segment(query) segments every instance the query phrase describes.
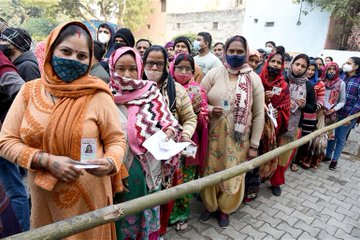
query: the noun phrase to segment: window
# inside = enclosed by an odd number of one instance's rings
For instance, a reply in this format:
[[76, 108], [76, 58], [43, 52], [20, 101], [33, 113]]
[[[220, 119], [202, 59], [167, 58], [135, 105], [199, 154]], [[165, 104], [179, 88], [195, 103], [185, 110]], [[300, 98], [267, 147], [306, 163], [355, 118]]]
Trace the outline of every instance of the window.
[[147, 24], [147, 29], [151, 29], [151, 25], [149, 24]]
[[254, 23], [258, 23], [258, 19], [256, 17], [254, 20]]
[[166, 0], [161, 0], [161, 12], [166, 12]]
[[215, 30], [218, 30], [218, 22], [213, 22], [213, 28], [211, 29]]
[[178, 24], [176, 25], [178, 30], [181, 28], [181, 24], [180, 23], [176, 23]]
[[265, 22], [265, 27], [273, 27], [274, 26], [274, 22]]
[[242, 5], [243, 3], [243, 1], [241, 0], [235, 0], [235, 2], [236, 6], [234, 7], [238, 7]]

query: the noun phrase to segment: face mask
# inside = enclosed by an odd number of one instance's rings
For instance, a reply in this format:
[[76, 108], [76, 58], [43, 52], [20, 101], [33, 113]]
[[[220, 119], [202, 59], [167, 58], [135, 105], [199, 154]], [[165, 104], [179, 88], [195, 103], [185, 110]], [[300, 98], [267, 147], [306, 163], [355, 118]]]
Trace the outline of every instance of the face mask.
[[182, 85], [186, 84], [186, 83], [192, 79], [193, 75], [194, 74], [179, 74], [175, 72], [174, 75], [175, 80]]
[[353, 69], [351, 65], [347, 64], [345, 64], [342, 68], [343, 71], [346, 72], [351, 72]]
[[11, 52], [10, 45], [0, 45], [0, 51], [2, 51], [5, 56], [9, 57], [11, 54]]
[[193, 47], [195, 51], [199, 51], [201, 49], [200, 45], [200, 41], [195, 40], [193, 43]]
[[145, 73], [149, 81], [150, 80], [155, 81], [155, 82], [159, 82], [163, 74], [164, 73], [159, 71], [149, 70], [145, 69]]
[[79, 61], [62, 58], [54, 56], [53, 55], [52, 61], [52, 65], [55, 72], [60, 79], [67, 83], [69, 83], [79, 78], [84, 75], [87, 71], [89, 65], [79, 62]]
[[277, 76], [280, 70], [280, 69], [275, 68], [270, 66], [267, 66], [267, 68], [269, 76], [273, 77]]
[[106, 44], [108, 43], [110, 39], [110, 35], [103, 32], [98, 35], [98, 39], [101, 43]]
[[330, 80], [333, 80], [334, 79], [336, 74], [334, 73], [326, 73], [326, 78]]
[[265, 47], [265, 49], [264, 49], [267, 54], [269, 54], [272, 50], [272, 48], [270, 47]]
[[226, 61], [230, 66], [230, 67], [234, 68], [238, 68], [240, 67], [246, 62], [245, 55], [226, 55]]
[[115, 50], [120, 48], [123, 47], [128, 46], [124, 43], [114, 43], [114, 48]]

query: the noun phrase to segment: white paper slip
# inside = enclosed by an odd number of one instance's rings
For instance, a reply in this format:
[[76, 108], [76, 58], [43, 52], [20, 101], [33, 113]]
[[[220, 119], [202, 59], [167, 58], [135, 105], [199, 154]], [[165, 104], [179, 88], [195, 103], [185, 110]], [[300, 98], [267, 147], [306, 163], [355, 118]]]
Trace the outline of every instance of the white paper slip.
[[197, 150], [197, 146], [193, 145], [190, 144], [189, 146], [185, 148], [183, 152], [187, 155], [193, 158], [197, 157], [196, 156]]
[[167, 160], [174, 156], [180, 152], [185, 148], [191, 144], [188, 142], [177, 143], [171, 139], [165, 143], [166, 135], [164, 132], [160, 130], [145, 141], [144, 142], [142, 146], [148, 150], [154, 157], [157, 160]]
[[272, 89], [272, 93], [276, 95], [280, 95], [280, 94], [282, 90], [280, 87], [273, 87]]
[[199, 94], [200, 92], [200, 86], [189, 86], [188, 88], [188, 92], [196, 94]]
[[277, 125], [277, 120], [274, 115], [274, 108], [271, 103], [268, 104], [268, 107], [269, 111], [268, 109], [267, 114], [272, 122], [274, 123], [274, 127], [277, 128], [278, 124]]
[[75, 168], [82, 169], [94, 169], [100, 167], [100, 165], [87, 164], [85, 165], [79, 164], [75, 164]]

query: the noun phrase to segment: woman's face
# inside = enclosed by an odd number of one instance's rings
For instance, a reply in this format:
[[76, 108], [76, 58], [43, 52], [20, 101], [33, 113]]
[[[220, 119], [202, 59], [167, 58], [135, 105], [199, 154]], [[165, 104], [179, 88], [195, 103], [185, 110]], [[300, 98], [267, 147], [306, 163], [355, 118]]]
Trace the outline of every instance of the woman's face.
[[309, 79], [313, 77], [315, 73], [315, 66], [314, 65], [310, 65], [307, 70], [306, 75], [307, 78]]
[[360, 66], [355, 64], [356, 63], [352, 60], [354, 59], [349, 58], [346, 62], [345, 64], [347, 64], [351, 66], [352, 67], [352, 71], [349, 72], [352, 72], [354, 71], [355, 72]]
[[125, 54], [121, 56], [120, 56], [116, 62], [115, 65], [115, 71], [120, 77], [124, 77], [128, 78], [137, 79], [138, 77], [138, 73], [137, 66], [135, 60], [135, 58], [130, 54]]
[[304, 74], [306, 72], [307, 68], [307, 61], [305, 59], [301, 58], [298, 59], [291, 65], [292, 73], [293, 71], [294, 75], [300, 76]]
[[316, 64], [317, 62], [318, 69], [322, 69], [320, 68], [323, 67], [323, 64], [321, 60], [319, 59], [315, 60]]
[[278, 54], [277, 54], [273, 56], [269, 62], [268, 66], [269, 64], [269, 66], [277, 69], [281, 69], [282, 63], [282, 57]]
[[253, 55], [249, 57], [249, 59], [248, 63], [253, 70], [255, 70], [260, 62], [260, 60], [258, 56], [254, 55]]
[[183, 42], [179, 42], [174, 46], [174, 50], [175, 54], [184, 53], [190, 54], [189, 53], [189, 51], [186, 44]]
[[147, 70], [151, 70], [156, 71], [163, 72], [164, 67], [166, 63], [165, 64], [164, 57], [162, 51], [151, 51], [148, 55], [148, 56], [144, 64], [144, 65]]
[[226, 54], [229, 55], [244, 55], [246, 51], [245, 52], [245, 48], [243, 44], [241, 43], [243, 42], [238, 41], [234, 41], [230, 43], [227, 49]]
[[75, 34], [77, 35], [70, 36], [66, 38], [59, 44], [55, 47], [53, 54], [54, 56], [66, 59], [78, 61], [84, 64], [90, 65], [90, 54], [87, 39], [84, 35], [85, 34], [79, 34], [81, 35]]
[[193, 71], [191, 65], [190, 61], [186, 60], [182, 60], [179, 64], [175, 65], [175, 73], [180, 74], [192, 74]]
[[169, 47], [165, 50], [167, 50], [167, 55], [168, 53], [169, 58], [173, 58], [175, 56], [174, 49], [173, 47]]

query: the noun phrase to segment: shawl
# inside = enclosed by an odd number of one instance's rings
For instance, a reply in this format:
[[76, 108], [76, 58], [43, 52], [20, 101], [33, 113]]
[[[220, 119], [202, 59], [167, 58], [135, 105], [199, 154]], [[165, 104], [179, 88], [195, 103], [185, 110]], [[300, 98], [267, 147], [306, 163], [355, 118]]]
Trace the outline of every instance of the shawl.
[[278, 110], [278, 115], [277, 120], [278, 126], [276, 129], [276, 137], [286, 132], [288, 128], [288, 123], [290, 116], [290, 93], [288, 85], [284, 78], [282, 73], [284, 68], [284, 62], [283, 60], [281, 68], [279, 72], [271, 82], [270, 77], [268, 73], [267, 67], [270, 61], [277, 53], [273, 53], [269, 55], [268, 59], [265, 63], [259, 76], [261, 78], [265, 91], [271, 91], [274, 87], [278, 87], [282, 89], [280, 95], [275, 95], [271, 98], [271, 102], [272, 106]]
[[319, 80], [319, 76], [318, 67], [315, 61], [310, 61], [310, 65], [308, 66], [312, 66], [311, 65], [315, 67], [315, 71], [313, 76], [309, 79], [310, 82], [313, 86], [316, 85]]
[[42, 76], [44, 73], [44, 65], [45, 57], [46, 45], [45, 41], [42, 41], [37, 43], [34, 50], [34, 54], [38, 62], [38, 66], [41, 74]]
[[[201, 174], [205, 167], [205, 162], [208, 145], [208, 110], [207, 97], [205, 89], [198, 83], [193, 78], [185, 84], [182, 85], [188, 93], [191, 101], [193, 102], [194, 94], [189, 93], [188, 91], [191, 86], [195, 86], [200, 88], [200, 92], [202, 100], [201, 105], [200, 111], [197, 115], [197, 128], [192, 138], [193, 141], [197, 144], [198, 148], [195, 158], [186, 157], [185, 162], [185, 166], [195, 165], [199, 165], [199, 170]], [[174, 64], [172, 64], [170, 68], [170, 74], [174, 77]], [[181, 54], [175, 55], [174, 62], [175, 62], [177, 57]], [[181, 53], [184, 54], [186, 53]], [[176, 78], [175, 79], [176, 82]]]
[[226, 58], [226, 53], [229, 46], [231, 42], [236, 41], [242, 41], [244, 42], [246, 62], [247, 62], [249, 57], [250, 53], [248, 46], [247, 41], [244, 37], [236, 35], [227, 40], [225, 45], [223, 61], [225, 67], [228, 71], [230, 73], [238, 76], [235, 98], [234, 117], [234, 137], [236, 141], [241, 142], [244, 135], [250, 130], [249, 125], [249, 116], [251, 111], [252, 103], [252, 91], [253, 91], [250, 73], [251, 73], [252, 69], [247, 63], [244, 64], [238, 68], [233, 68], [227, 63]]
[[[145, 140], [160, 130], [164, 130], [170, 127], [176, 130], [176, 133], [182, 129], [169, 110], [155, 82], [146, 80], [139, 80], [120, 77], [115, 71], [115, 63], [124, 53], [131, 52], [135, 58], [138, 72], [138, 78], [140, 78], [142, 65], [140, 56], [134, 49], [127, 47], [122, 47], [113, 52], [109, 59], [110, 74], [111, 78], [109, 83], [110, 88], [114, 90], [114, 97], [115, 103], [126, 105], [128, 112], [127, 130], [128, 136], [128, 142], [132, 151], [139, 159], [143, 169], [146, 174], [146, 180], [148, 187], [152, 190], [158, 187], [161, 182], [161, 171], [156, 171], [154, 176], [154, 169], [160, 169], [155, 165], [160, 164], [147, 151], [142, 145]], [[165, 162], [162, 167], [162, 171], [168, 173], [177, 167], [178, 163], [178, 157], [177, 155]], [[156, 179], [153, 181], [150, 179]]]
[[[337, 104], [340, 94], [340, 89], [341, 81], [342, 81], [339, 77], [339, 66], [335, 62], [331, 62], [326, 65], [322, 74], [322, 79], [323, 79], [325, 83], [325, 87], [326, 91], [330, 91], [329, 98], [325, 100], [328, 104], [328, 105], [333, 106]], [[335, 67], [336, 69], [335, 78], [332, 80], [327, 79], [326, 77], [326, 73], [330, 67]]]
[[5, 73], [10, 72], [16, 72], [17, 74], [17, 70], [16, 68], [10, 60], [4, 55], [2, 51], [0, 51], [0, 79]]
[[[78, 25], [84, 29], [91, 37], [91, 33], [83, 23], [74, 21], [60, 25], [53, 30], [48, 37], [46, 44], [44, 68], [44, 73], [41, 78], [41, 82], [44, 86], [47, 92], [59, 99], [52, 109], [49, 119], [51, 119], [44, 131], [43, 142], [43, 150], [48, 153], [61, 156], [67, 156], [74, 160], [79, 161], [81, 152], [81, 140], [83, 121], [88, 105], [94, 94], [100, 91], [105, 92], [111, 96], [111, 92], [105, 83], [99, 79], [88, 75], [90, 70], [90, 67], [85, 75], [76, 80], [71, 83], [66, 83], [57, 76], [52, 67], [51, 62], [53, 51], [53, 45], [62, 30], [68, 26], [74, 24]], [[41, 187], [49, 191], [53, 189], [58, 180], [50, 172], [43, 170], [36, 170], [34, 183]]]

